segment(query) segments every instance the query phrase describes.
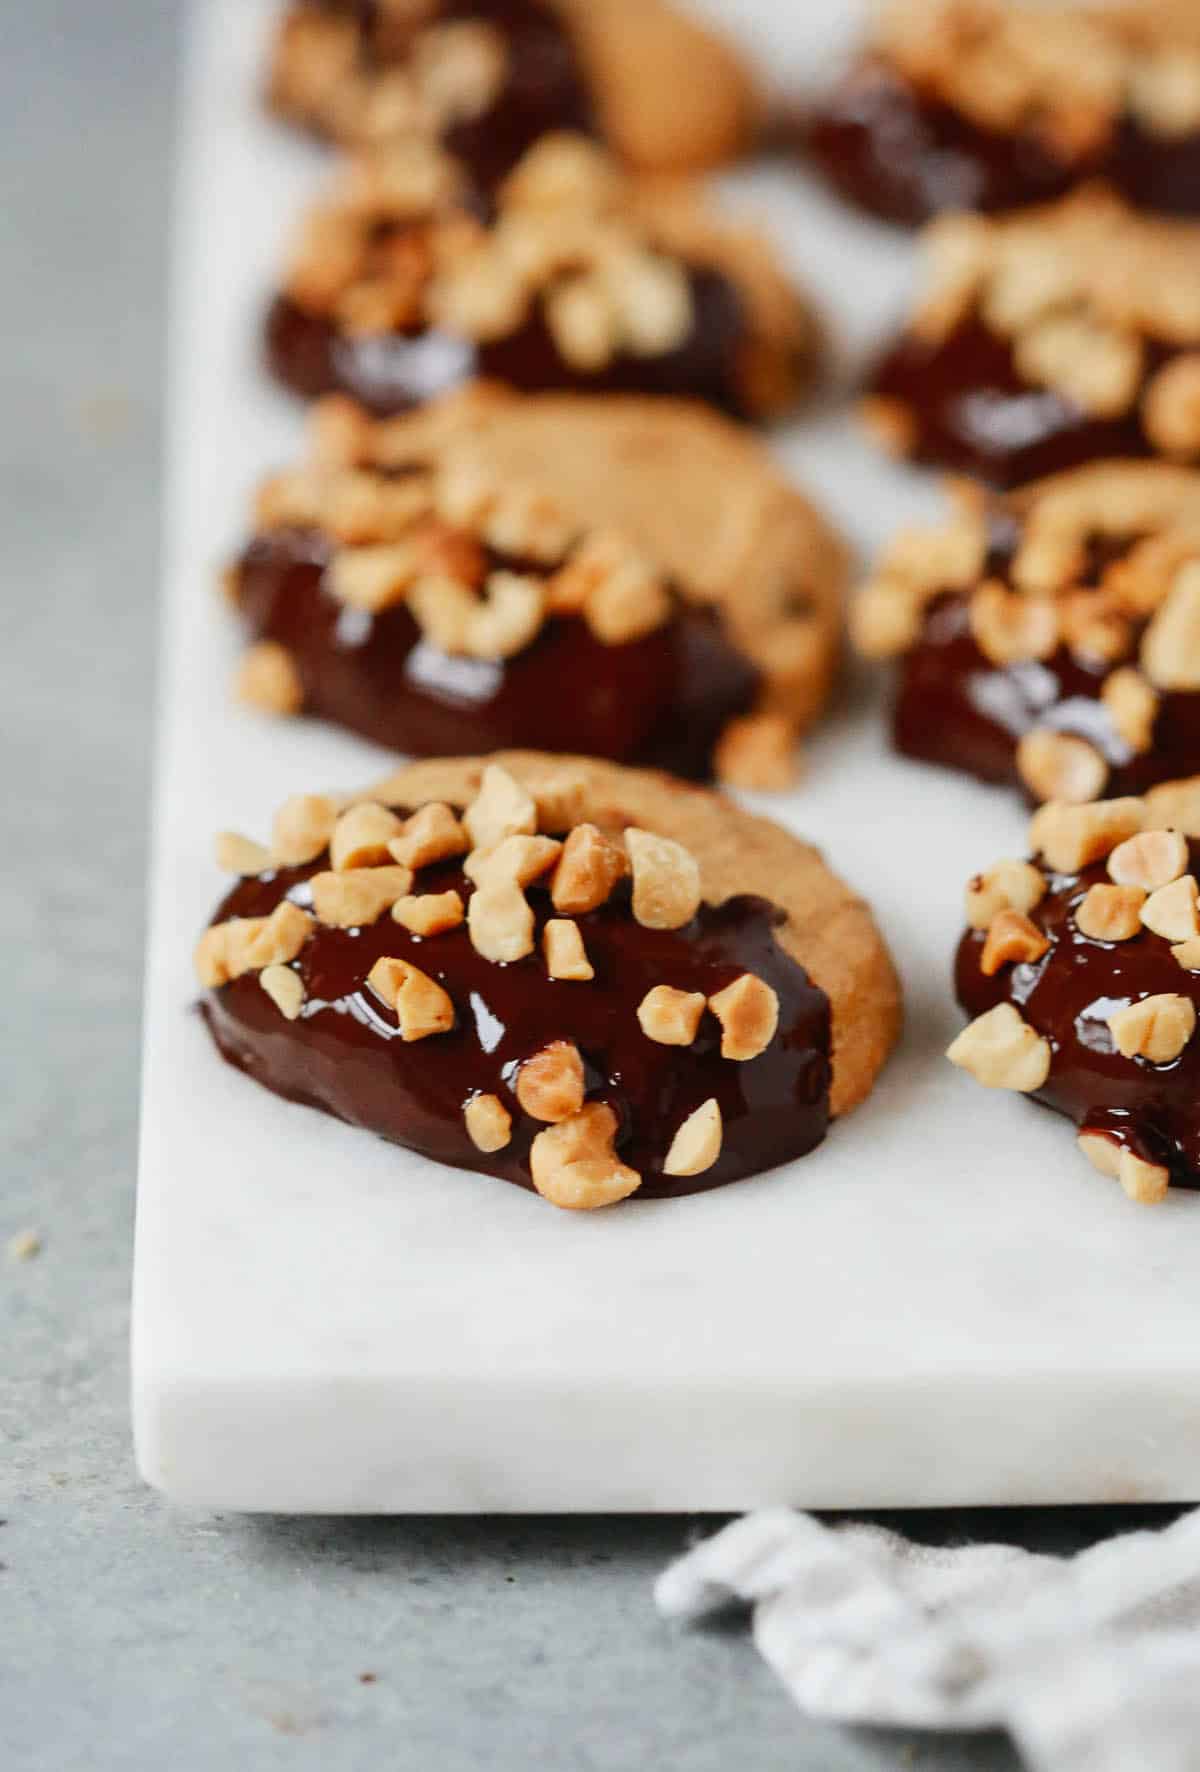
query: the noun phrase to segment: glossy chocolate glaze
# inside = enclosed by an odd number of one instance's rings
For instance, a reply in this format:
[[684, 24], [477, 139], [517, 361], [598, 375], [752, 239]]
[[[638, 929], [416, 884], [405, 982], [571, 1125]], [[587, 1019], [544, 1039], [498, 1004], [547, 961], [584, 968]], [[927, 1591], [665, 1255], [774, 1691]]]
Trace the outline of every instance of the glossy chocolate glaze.
[[481, 375], [526, 392], [584, 391], [602, 394], [634, 393], [699, 399], [737, 418], [750, 418], [743, 390], [743, 358], [748, 342], [748, 327], [739, 293], [728, 278], [704, 266], [689, 270], [694, 319], [691, 331], [677, 348], [652, 358], [619, 354], [601, 372], [581, 373], [561, 357], [536, 305], [519, 329], [499, 340], [480, 345], [430, 328], [422, 332], [353, 336], [340, 331], [329, 317], [304, 310], [285, 295], [276, 298], [268, 311], [265, 330], [266, 359], [271, 373], [287, 388], [307, 399], [338, 391], [348, 393], [378, 417], [408, 411]]
[[1066, 164], [1031, 133], [1002, 133], [984, 129], [955, 109], [916, 89], [880, 61], [866, 60], [830, 93], [799, 131], [803, 144], [838, 192], [867, 211], [906, 226], [918, 226], [940, 213], [964, 209], [1005, 210], [1053, 200], [1089, 178], [1104, 177], [1136, 207], [1179, 215], [1200, 215], [1200, 135], [1164, 136], [1145, 130], [1131, 116], [1121, 120], [1106, 148]]
[[[681, 606], [673, 620], [638, 640], [614, 647], [597, 640], [581, 617], [552, 618], [529, 648], [508, 660], [488, 661], [450, 657], [424, 641], [411, 614], [401, 605], [375, 616], [342, 606], [323, 588], [330, 541], [315, 531], [278, 530], [256, 538], [243, 555], [235, 577], [238, 602], [250, 636], [283, 643], [299, 669], [306, 711], [345, 726], [385, 747], [415, 755], [469, 755], [506, 747], [567, 751], [651, 764], [695, 780], [711, 774], [711, 752], [726, 722], [754, 705], [759, 686], [758, 672], [726, 639], [718, 617], [710, 611]], [[519, 571], [523, 563], [495, 557], [492, 564]]]
[[[1095, 460], [1152, 455], [1136, 412], [1114, 420], [1098, 419], [1059, 392], [1026, 384], [1017, 373], [1010, 344], [971, 317], [944, 340], [930, 344], [904, 333], [871, 376], [869, 393], [902, 401], [916, 426], [912, 458], [962, 471], [1001, 488], [1009, 488]], [[1147, 349], [1148, 375], [1168, 358], [1168, 351]]]
[[595, 114], [574, 42], [553, 8], [537, 0], [442, 0], [414, 25], [405, 27], [372, 0], [316, 0], [325, 9], [355, 16], [360, 20], [362, 65], [367, 72], [383, 70], [406, 60], [416, 30], [455, 19], [487, 22], [503, 36], [507, 48], [508, 76], [493, 103], [480, 117], [453, 126], [443, 137], [444, 145], [466, 168], [474, 186], [491, 193], [535, 142], [551, 131], [596, 134]]
[[[224, 1058], [279, 1095], [317, 1108], [444, 1163], [488, 1173], [529, 1188], [529, 1145], [542, 1126], [521, 1112], [513, 1093], [518, 1065], [554, 1040], [574, 1039], [584, 1059], [588, 1100], [606, 1100], [618, 1114], [618, 1154], [643, 1176], [642, 1195], [673, 1196], [700, 1191], [775, 1167], [814, 1148], [829, 1124], [830, 1020], [829, 1001], [775, 940], [782, 913], [761, 898], [742, 896], [700, 911], [681, 931], [649, 931], [632, 920], [627, 883], [606, 906], [577, 919], [596, 977], [589, 983], [550, 980], [540, 953], [540, 931], [552, 910], [546, 889], [528, 891], [538, 926], [538, 951], [516, 964], [495, 965], [476, 954], [464, 927], [420, 941], [386, 914], [376, 924], [352, 932], [319, 927], [296, 961], [308, 999], [299, 1021], [287, 1022], [251, 974], [207, 994], [201, 1008]], [[780, 1000], [780, 1030], [764, 1054], [743, 1064], [721, 1058], [719, 1024], [708, 1012], [690, 1048], [657, 1045], [642, 1033], [635, 1012], [644, 995], [658, 983], [712, 994], [748, 970], [772, 985]], [[458, 1014], [454, 1031], [405, 1045], [399, 1040], [394, 1016], [363, 982], [377, 958], [386, 955], [411, 961], [449, 992]], [[715, 1166], [698, 1177], [663, 1176], [662, 1164], [681, 1121], [712, 1096], [719, 1101], [724, 1122], [723, 1150]], [[307, 906], [306, 880], [329, 862], [239, 882], [215, 918], [268, 914], [286, 895]], [[513, 1116], [513, 1140], [505, 1150], [485, 1156], [464, 1132], [463, 1107], [476, 1092], [497, 1094]], [[420, 870], [415, 892], [473, 891], [457, 861]]]
[[[1160, 992], [1188, 996], [1200, 1009], [1200, 975], [1186, 972], [1172, 957], [1170, 943], [1146, 929], [1130, 941], [1107, 943], [1083, 936], [1073, 917], [1089, 886], [1109, 879], [1103, 861], [1076, 875], [1049, 875], [1049, 891], [1032, 916], [1053, 943], [1038, 962], [1004, 967], [990, 979], [978, 970], [985, 932], [971, 930], [961, 939], [954, 975], [958, 1001], [972, 1018], [1002, 1002], [1012, 1002], [1032, 1026], [1051, 1043], [1051, 1074], [1035, 1098], [1073, 1120], [1083, 1130], [1101, 1132], [1146, 1160], [1171, 1168], [1173, 1181], [1200, 1185], [1200, 1038], [1193, 1038], [1174, 1062], [1164, 1065], [1122, 1057], [1114, 1048], [1106, 1017], [1132, 1002]], [[1191, 844], [1191, 866], [1196, 870], [1200, 847]]]
[[[1023, 787], [1015, 763], [1018, 740], [1034, 727], [1048, 727], [1087, 739], [1108, 761], [1111, 773], [1105, 792], [1110, 796], [1137, 794], [1157, 783], [1200, 772], [1200, 693], [1162, 692], [1149, 750], [1135, 754], [1116, 730], [1099, 693], [1115, 662], [1079, 658], [1062, 645], [1046, 660], [997, 666], [980, 650], [970, 630], [967, 595], [951, 591], [928, 606], [918, 642], [901, 660], [893, 720], [893, 740], [896, 750], [920, 760], [958, 769], [989, 782]], [[985, 576], [1008, 582], [1016, 533], [999, 537], [985, 568]], [[1096, 585], [1099, 568], [1120, 549], [1098, 556], [1082, 585]]]
[[1032, 135], [1011, 135], [983, 130], [951, 107], [922, 96], [881, 62], [865, 61], [836, 87], [802, 128], [803, 143], [834, 187], [855, 204], [888, 220], [914, 227], [945, 211], [969, 209], [1002, 210], [1060, 196], [1093, 167], [1065, 167]]

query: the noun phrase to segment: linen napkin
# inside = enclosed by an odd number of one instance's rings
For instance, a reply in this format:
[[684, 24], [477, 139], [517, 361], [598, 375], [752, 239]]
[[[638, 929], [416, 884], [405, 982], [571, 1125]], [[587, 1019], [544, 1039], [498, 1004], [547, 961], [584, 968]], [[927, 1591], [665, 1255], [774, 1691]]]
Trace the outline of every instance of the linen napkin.
[[737, 1601], [752, 1604], [756, 1645], [804, 1712], [825, 1720], [938, 1729], [1007, 1728], [1033, 1772], [1200, 1772], [1200, 1509], [1157, 1532], [1137, 1532], [1104, 1541], [1069, 1558], [1046, 1556], [1003, 1545], [930, 1548], [873, 1525], [829, 1524], [784, 1508], [751, 1513], [700, 1544], [665, 1571], [656, 1583], [655, 1598], [664, 1616], [690, 1621]]

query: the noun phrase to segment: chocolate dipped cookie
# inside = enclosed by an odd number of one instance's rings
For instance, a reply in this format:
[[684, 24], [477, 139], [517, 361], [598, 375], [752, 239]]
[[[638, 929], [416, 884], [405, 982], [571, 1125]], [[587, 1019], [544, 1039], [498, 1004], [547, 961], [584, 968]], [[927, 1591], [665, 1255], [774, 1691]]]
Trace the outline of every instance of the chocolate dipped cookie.
[[293, 0], [283, 15], [273, 51], [267, 96], [275, 112], [315, 134], [358, 148], [420, 138], [440, 144], [462, 165], [476, 188], [491, 191], [536, 140], [558, 129], [593, 133], [627, 164], [649, 173], [693, 172], [731, 159], [748, 144], [760, 109], [751, 75], [733, 47], [668, 0]]
[[279, 809], [268, 846], [226, 833], [217, 858], [238, 877], [196, 949], [204, 1019], [222, 1056], [266, 1087], [447, 1164], [497, 1175], [568, 1209], [592, 1210], [630, 1197], [683, 1194], [735, 1181], [807, 1154], [868, 1092], [899, 1030], [899, 993], [890, 958], [868, 910], [805, 843], [711, 794], [658, 775], [580, 759], [517, 753], [412, 765], [352, 803], [301, 794]]
[[523, 389], [655, 394], [700, 399], [735, 417], [765, 421], [792, 408], [817, 373], [821, 333], [810, 304], [789, 280], [765, 237], [721, 217], [696, 186], [630, 179], [605, 152], [579, 135], [554, 135], [530, 150], [500, 188], [494, 210], [485, 217], [469, 202], [454, 164], [439, 150], [417, 141], [348, 162], [331, 197], [308, 213], [265, 325], [265, 355], [274, 377], [303, 398], [344, 391], [381, 416], [407, 410], [481, 375]]
[[331, 719], [384, 746], [417, 755], [469, 753], [512, 745], [584, 752], [762, 788], [786, 786], [793, 777], [795, 739], [824, 705], [836, 667], [846, 552], [814, 506], [788, 484], [753, 437], [700, 408], [661, 401], [516, 396], [477, 387], [404, 418], [376, 422], [341, 398], [323, 404], [316, 413], [312, 461], [264, 482], [257, 497], [255, 535], [227, 575], [227, 587], [252, 644], [238, 673], [241, 698], [267, 711]]
[[986, 781], [1019, 785], [1033, 801], [1086, 801], [1107, 794], [1127, 795], [1200, 769], [1200, 472], [1162, 464], [1115, 462], [1076, 470], [997, 499], [960, 485], [957, 515], [939, 529], [899, 535], [854, 606], [853, 628], [860, 651], [898, 663], [892, 741], [903, 754], [964, 770]]
[[891, 221], [915, 226], [945, 211], [1010, 209], [1055, 198], [1089, 177], [1104, 176], [1137, 208], [1200, 217], [1200, 14], [1192, 0], [1127, 0], [1106, 4], [1031, 4], [1016, 0], [888, 0], [875, 17], [871, 35], [849, 73], [815, 106], [799, 128], [803, 144], [836, 189], [856, 204]]

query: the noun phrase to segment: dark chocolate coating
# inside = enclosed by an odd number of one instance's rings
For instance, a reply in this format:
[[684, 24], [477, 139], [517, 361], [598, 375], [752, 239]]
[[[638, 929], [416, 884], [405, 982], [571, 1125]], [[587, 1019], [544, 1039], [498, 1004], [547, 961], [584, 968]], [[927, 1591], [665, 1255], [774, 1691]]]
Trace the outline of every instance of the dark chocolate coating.
[[[729, 641], [715, 612], [681, 605], [669, 623], [623, 646], [604, 644], [580, 617], [551, 617], [530, 647], [505, 661], [452, 658], [424, 641], [410, 612], [401, 605], [375, 616], [343, 606], [323, 588], [331, 543], [315, 531], [277, 530], [254, 539], [242, 557], [234, 579], [241, 612], [251, 638], [278, 641], [288, 649], [301, 677], [306, 712], [337, 722], [383, 746], [416, 756], [469, 755], [509, 747], [573, 752], [656, 765], [697, 780], [711, 775], [712, 749], [728, 720], [751, 709], [761, 682], [754, 667]], [[494, 559], [493, 564], [520, 571], [522, 562]]]
[[1052, 199], [1065, 193], [1089, 168], [1064, 167], [1036, 137], [986, 131], [947, 105], [921, 95], [882, 62], [866, 60], [830, 92], [802, 129], [803, 143], [833, 186], [855, 204], [886, 219], [912, 228], [941, 212], [971, 209], [998, 210]]
[[[971, 930], [962, 938], [956, 958], [955, 982], [958, 1001], [972, 1019], [1003, 1002], [1012, 1002], [1031, 1026], [1051, 1043], [1050, 1076], [1035, 1098], [1074, 1121], [1081, 1130], [1102, 1132], [1147, 1161], [1168, 1166], [1176, 1183], [1200, 1185], [1200, 1037], [1194, 1037], [1176, 1060], [1164, 1065], [1124, 1057], [1115, 1049], [1106, 1018], [1128, 1004], [1159, 993], [1184, 995], [1200, 1008], [1200, 975], [1186, 972], [1172, 956], [1170, 942], [1144, 929], [1131, 940], [1109, 943], [1087, 937], [1075, 926], [1074, 913], [1091, 885], [1108, 880], [1105, 862], [1098, 862], [1077, 875], [1049, 875], [1049, 892], [1032, 914], [1052, 944], [1039, 961], [1005, 967], [989, 979], [978, 968], [986, 932]], [[1195, 872], [1200, 848], [1191, 844], [1191, 867]]]
[[[288, 1022], [251, 974], [206, 994], [201, 1009], [223, 1057], [279, 1095], [315, 1107], [441, 1162], [490, 1174], [529, 1188], [529, 1149], [541, 1125], [522, 1112], [513, 1093], [520, 1064], [555, 1040], [572, 1039], [583, 1055], [588, 1099], [608, 1101], [618, 1117], [617, 1154], [643, 1176], [642, 1196], [674, 1196], [700, 1191], [775, 1167], [810, 1151], [824, 1138], [829, 1116], [831, 1018], [829, 1001], [774, 938], [783, 914], [761, 898], [742, 896], [700, 911], [681, 931], [654, 931], [634, 922], [626, 883], [606, 906], [576, 919], [596, 975], [593, 982], [551, 981], [540, 951], [541, 929], [553, 912], [545, 885], [528, 889], [538, 928], [538, 951], [519, 962], [499, 966], [476, 954], [464, 926], [421, 941], [386, 914], [374, 925], [350, 932], [319, 926], [295, 962], [308, 996], [300, 1020]], [[740, 1063], [720, 1057], [720, 1024], [707, 1011], [692, 1047], [663, 1046], [643, 1035], [635, 1012], [646, 993], [659, 983], [711, 995], [748, 970], [766, 981], [779, 995], [778, 1035], [758, 1058]], [[437, 981], [454, 1001], [457, 1019], [452, 1032], [402, 1044], [393, 1015], [363, 982], [382, 955], [408, 960]], [[687, 1116], [712, 1096], [721, 1106], [725, 1135], [717, 1164], [699, 1177], [668, 1177], [661, 1172], [674, 1135]], [[242, 880], [226, 898], [215, 918], [267, 915], [286, 895], [307, 907], [307, 879], [329, 863]], [[463, 1106], [476, 1093], [496, 1094], [513, 1115], [513, 1142], [495, 1154], [480, 1153], [464, 1131]], [[473, 891], [456, 861], [420, 870], [414, 892]]]
[[[445, 147], [464, 165], [475, 188], [490, 194], [536, 141], [552, 131], [596, 134], [594, 109], [574, 42], [554, 10], [539, 0], [441, 0], [429, 16], [421, 18], [418, 28], [459, 19], [486, 22], [500, 32], [506, 42], [508, 69], [505, 84], [490, 107], [478, 118], [453, 126], [443, 138]], [[367, 72], [380, 72], [405, 60], [412, 35], [371, 0], [315, 0], [323, 9], [356, 16], [360, 20], [362, 65]]]
[[[1114, 420], [1096, 418], [1061, 393], [1024, 382], [1017, 372], [1010, 343], [971, 317], [944, 340], [928, 344], [911, 334], [902, 335], [870, 378], [870, 393], [902, 401], [916, 424], [913, 458], [967, 473], [1004, 490], [1099, 459], [1152, 455], [1136, 411]], [[1149, 348], [1147, 376], [1168, 359], [1169, 352]]]
[[869, 212], [905, 226], [919, 226], [941, 212], [971, 209], [998, 211], [1054, 200], [1085, 180], [1102, 176], [1135, 207], [1181, 216], [1200, 216], [1200, 134], [1167, 137], [1143, 129], [1133, 117], [1121, 118], [1106, 148], [1065, 163], [1034, 133], [1002, 133], [986, 129], [934, 97], [920, 92], [884, 63], [867, 58], [836, 86], [801, 127], [801, 141], [832, 185], [848, 199]]
[[517, 331], [492, 343], [478, 344], [430, 328], [420, 333], [353, 336], [341, 331], [329, 317], [307, 311], [282, 294], [273, 301], [266, 318], [265, 345], [268, 368], [280, 383], [306, 399], [338, 391], [351, 395], [375, 415], [388, 416], [408, 411], [481, 375], [527, 392], [582, 391], [604, 394], [634, 393], [698, 399], [740, 420], [751, 418], [743, 390], [744, 354], [750, 337], [741, 299], [731, 280], [709, 267], [694, 267], [689, 271], [694, 326], [675, 349], [650, 358], [619, 354], [602, 370], [584, 374], [562, 359], [536, 305]]

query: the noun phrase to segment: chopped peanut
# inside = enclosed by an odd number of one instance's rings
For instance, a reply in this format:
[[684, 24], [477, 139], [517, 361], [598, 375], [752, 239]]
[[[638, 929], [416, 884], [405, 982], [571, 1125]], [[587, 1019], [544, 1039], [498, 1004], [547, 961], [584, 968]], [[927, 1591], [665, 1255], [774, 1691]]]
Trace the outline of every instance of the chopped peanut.
[[660, 1044], [690, 1046], [695, 1039], [706, 1007], [706, 999], [702, 992], [688, 993], [663, 984], [651, 989], [642, 1000], [637, 1012], [640, 1026], [647, 1037]]
[[260, 641], [249, 647], [240, 660], [234, 680], [234, 695], [238, 701], [263, 713], [284, 717], [299, 713], [303, 705], [303, 686], [291, 652], [275, 641]]
[[537, 829], [547, 833], [569, 833], [580, 821], [586, 796], [586, 786], [583, 778], [575, 773], [565, 772], [537, 785], [533, 791], [537, 815]]
[[396, 1014], [402, 1042], [409, 1043], [452, 1030], [456, 1020], [453, 1002], [447, 993], [436, 981], [407, 961], [390, 957], [383, 957], [376, 961], [368, 975], [367, 984]]
[[641, 1184], [641, 1175], [621, 1163], [613, 1151], [618, 1122], [612, 1109], [603, 1103], [589, 1103], [571, 1118], [544, 1130], [534, 1139], [530, 1153], [530, 1171], [537, 1192], [557, 1206], [573, 1210], [592, 1210], [629, 1197]]
[[986, 976], [992, 976], [1007, 964], [1021, 964], [1036, 961], [1048, 951], [1050, 944], [1047, 938], [1026, 915], [1010, 909], [998, 911], [989, 926], [986, 939], [980, 955], [980, 970]]
[[708, 999], [708, 1005], [722, 1026], [721, 1054], [726, 1059], [743, 1062], [756, 1058], [767, 1048], [777, 1031], [779, 1016], [779, 1001], [774, 989], [756, 975], [746, 973]]
[[319, 795], [297, 795], [286, 800], [276, 814], [272, 828], [271, 855], [275, 863], [285, 867], [302, 866], [322, 853], [329, 845], [338, 816], [337, 805], [331, 797]]
[[1167, 1196], [1170, 1182], [1170, 1172], [1165, 1166], [1154, 1164], [1139, 1157], [1131, 1151], [1125, 1149], [1121, 1154], [1118, 1172], [1120, 1184], [1127, 1197], [1135, 1203], [1149, 1205], [1161, 1203]]
[[468, 926], [472, 945], [482, 957], [496, 963], [512, 963], [532, 952], [534, 945], [534, 915], [521, 889], [512, 879], [487, 882], [473, 893], [468, 905]]
[[506, 837], [516, 834], [533, 834], [537, 827], [536, 805], [529, 791], [500, 766], [490, 765], [485, 768], [479, 793], [463, 815], [463, 823], [475, 849], [495, 849]]
[[468, 1135], [476, 1148], [485, 1153], [492, 1153], [506, 1147], [511, 1141], [511, 1115], [497, 1096], [483, 1093], [472, 1098], [464, 1107], [464, 1121]]
[[1169, 884], [1180, 877], [1188, 869], [1189, 855], [1186, 841], [1178, 831], [1163, 830], [1141, 832], [1121, 843], [1108, 858], [1108, 873], [1117, 884], [1140, 887], [1149, 893]]
[[733, 720], [726, 725], [714, 752], [714, 765], [717, 776], [723, 784], [751, 791], [783, 792], [794, 785], [799, 775], [796, 728], [784, 715], [761, 713]]
[[1141, 404], [1143, 427], [1156, 452], [1186, 460], [1200, 454], [1200, 352], [1182, 352], [1168, 361], [1151, 379], [1144, 390]]
[[1059, 615], [1054, 599], [1024, 595], [1010, 590], [997, 581], [988, 581], [975, 592], [970, 600], [969, 615], [972, 634], [978, 647], [989, 661], [999, 666], [1048, 658], [1054, 653], [1059, 641]]
[[1152, 893], [1142, 907], [1141, 920], [1144, 926], [1173, 944], [1185, 944], [1200, 935], [1200, 916], [1197, 881], [1194, 876], [1187, 874]]
[[589, 961], [583, 939], [577, 924], [569, 919], [549, 919], [543, 929], [543, 949], [548, 973], [551, 978], [562, 981], [592, 981], [596, 975]]
[[1090, 863], [1108, 856], [1119, 844], [1143, 828], [1146, 814], [1145, 802], [1136, 798], [1126, 798], [1075, 806], [1052, 802], [1042, 807], [1033, 817], [1030, 827], [1030, 845], [1035, 853], [1041, 853], [1052, 870], [1061, 873], [1075, 873]]
[[264, 846], [235, 832], [220, 832], [215, 841], [215, 856], [217, 864], [221, 871], [245, 877], [254, 877], [269, 869], [272, 864], [271, 854]]
[[1142, 639], [1140, 657], [1143, 671], [1157, 689], [1187, 691], [1200, 689], [1200, 561], [1192, 561], [1179, 572], [1166, 600], [1154, 616]]
[[678, 842], [632, 826], [625, 832], [633, 879], [632, 907], [635, 920], [645, 928], [674, 929], [684, 926], [694, 916], [701, 902], [700, 872], [694, 857]]
[[335, 600], [351, 608], [370, 613], [380, 613], [403, 602], [421, 572], [421, 558], [411, 539], [406, 539], [395, 543], [346, 549], [335, 555], [325, 572], [324, 586]]
[[1008, 910], [1028, 914], [1040, 903], [1048, 886], [1042, 872], [1030, 863], [1017, 860], [1006, 860], [998, 863], [984, 873], [973, 877], [966, 890], [966, 918], [972, 928], [987, 929], [999, 911]]
[[1117, 733], [1136, 754], [1142, 754], [1150, 748], [1159, 706], [1159, 695], [1136, 668], [1127, 666], [1111, 672], [1102, 686], [1100, 698], [1107, 710]]
[[1080, 1153], [1102, 1174], [1116, 1180], [1118, 1175], [1122, 1149], [1111, 1136], [1097, 1132], [1083, 1132], [1078, 1135], [1076, 1142]]
[[1049, 729], [1036, 729], [1024, 735], [1017, 746], [1016, 763], [1020, 778], [1038, 800], [1079, 803], [1095, 800], [1103, 790], [1108, 778], [1108, 765], [1099, 751], [1085, 739]]
[[950, 1046], [946, 1054], [951, 1062], [966, 1070], [985, 1087], [1034, 1092], [1044, 1084], [1049, 1073], [1051, 1054], [1049, 1042], [1038, 1035], [1011, 1003], [1001, 1003], [970, 1023]]
[[285, 1018], [290, 1021], [297, 1019], [302, 1011], [306, 995], [303, 982], [298, 973], [289, 966], [276, 963], [265, 968], [259, 976], [259, 984], [275, 1003]]
[[1080, 932], [1091, 939], [1110, 942], [1129, 940], [1139, 934], [1141, 928], [1140, 913], [1147, 895], [1142, 888], [1134, 886], [1095, 884], [1086, 893], [1075, 914], [1075, 920]]
[[429, 803], [413, 814], [404, 822], [401, 832], [389, 842], [388, 849], [394, 860], [415, 870], [428, 865], [466, 853], [470, 846], [470, 838], [450, 807], [440, 803]]
[[664, 1173], [671, 1176], [691, 1176], [705, 1172], [713, 1166], [720, 1156], [723, 1138], [723, 1126], [720, 1108], [715, 1098], [710, 1098], [692, 1113], [679, 1128], [675, 1135], [664, 1163]]
[[425, 938], [448, 931], [461, 925], [465, 917], [465, 908], [460, 894], [452, 889], [442, 893], [400, 897], [392, 906], [392, 918], [415, 935]]
[[195, 966], [200, 983], [206, 988], [215, 988], [252, 971], [259, 971], [276, 964], [283, 965], [295, 958], [313, 930], [313, 919], [291, 901], [283, 900], [268, 917], [231, 919], [206, 929], [196, 949]]
[[506, 837], [493, 849], [473, 851], [463, 867], [467, 877], [479, 885], [512, 881], [523, 888], [542, 876], [557, 862], [564, 846], [558, 841], [544, 836], [523, 834]]
[[569, 1119], [580, 1111], [584, 1103], [585, 1085], [582, 1057], [573, 1042], [561, 1040], [553, 1042], [521, 1065], [516, 1081], [516, 1096], [523, 1110], [533, 1118], [546, 1123], [557, 1123]]
[[1178, 829], [1185, 837], [1200, 838], [1200, 775], [1179, 781], [1161, 784], [1148, 790], [1145, 797], [1146, 811], [1146, 829], [1170, 828]]
[[1194, 937], [1172, 946], [1172, 956], [1183, 969], [1189, 971], [1200, 971], [1200, 937]]
[[412, 882], [412, 870], [396, 864], [341, 872], [328, 871], [315, 875], [310, 882], [314, 910], [318, 921], [327, 926], [345, 928], [370, 926], [410, 890]]
[[1115, 1012], [1106, 1019], [1117, 1050], [1126, 1058], [1142, 1057], [1157, 1065], [1173, 1062], [1191, 1040], [1196, 1024], [1196, 1011], [1190, 998], [1175, 993], [1163, 993], [1147, 997]]
[[334, 828], [330, 842], [330, 859], [334, 871], [339, 872], [385, 864], [390, 858], [389, 844], [401, 830], [401, 821], [387, 808], [371, 802], [365, 802], [353, 806], [340, 816]]
[[552, 882], [551, 896], [555, 910], [573, 915], [584, 914], [607, 902], [614, 888], [628, 870], [628, 859], [623, 849], [590, 823], [575, 825], [568, 835]]

